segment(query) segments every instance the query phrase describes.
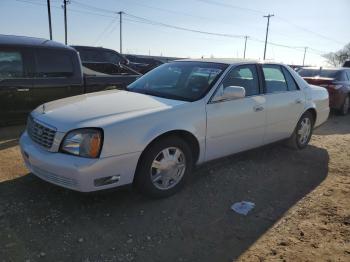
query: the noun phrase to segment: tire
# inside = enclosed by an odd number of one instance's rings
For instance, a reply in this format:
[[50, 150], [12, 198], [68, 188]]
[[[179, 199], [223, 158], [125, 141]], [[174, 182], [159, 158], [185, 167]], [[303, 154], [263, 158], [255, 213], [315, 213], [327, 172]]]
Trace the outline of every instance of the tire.
[[168, 136], [170, 137], [161, 138], [150, 146], [142, 155], [137, 168], [135, 177], [134, 184], [138, 190], [147, 195], [154, 198], [164, 198], [173, 195], [181, 189], [189, 178], [192, 172], [193, 166], [193, 154], [188, 144], [183, 140], [175, 136]]
[[347, 96], [344, 100], [344, 101], [339, 111], [340, 115], [343, 115], [344, 116], [348, 114], [350, 105], [350, 96]]
[[[303, 114], [299, 120], [295, 129], [292, 135], [289, 139], [288, 141], [288, 145], [294, 149], [300, 150], [306, 148], [312, 136], [314, 121], [314, 120], [313, 116], [311, 112], [308, 111]], [[310, 130], [306, 130], [308, 123], [310, 124], [308, 128]]]

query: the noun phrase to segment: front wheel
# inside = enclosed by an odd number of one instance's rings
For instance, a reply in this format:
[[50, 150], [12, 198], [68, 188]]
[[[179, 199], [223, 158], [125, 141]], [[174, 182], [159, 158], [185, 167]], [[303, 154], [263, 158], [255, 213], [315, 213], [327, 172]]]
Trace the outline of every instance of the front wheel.
[[173, 137], [168, 137], [162, 138], [151, 145], [143, 154], [137, 169], [135, 179], [135, 185], [140, 191], [152, 197], [160, 198], [169, 196], [175, 193], [182, 188], [192, 171], [193, 162], [193, 158], [191, 150], [187, 143], [181, 139], [175, 136]]
[[304, 149], [308, 144], [311, 138], [314, 122], [313, 115], [309, 112], [305, 112], [301, 117], [292, 135], [289, 139], [288, 144], [292, 147], [296, 149]]

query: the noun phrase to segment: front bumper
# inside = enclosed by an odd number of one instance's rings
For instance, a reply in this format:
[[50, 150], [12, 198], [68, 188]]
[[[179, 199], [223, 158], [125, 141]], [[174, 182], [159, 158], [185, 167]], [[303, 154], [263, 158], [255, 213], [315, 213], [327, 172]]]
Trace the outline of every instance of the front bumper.
[[[46, 181], [63, 187], [83, 192], [90, 192], [120, 186], [132, 183], [135, 171], [141, 152], [127, 154], [104, 158], [92, 159], [79, 157], [62, 153], [50, 152], [46, 150], [32, 141], [26, 132], [21, 136], [20, 143], [21, 153], [28, 169], [35, 175]], [[96, 181], [112, 176], [120, 178], [113, 183], [101, 186], [96, 185]]]

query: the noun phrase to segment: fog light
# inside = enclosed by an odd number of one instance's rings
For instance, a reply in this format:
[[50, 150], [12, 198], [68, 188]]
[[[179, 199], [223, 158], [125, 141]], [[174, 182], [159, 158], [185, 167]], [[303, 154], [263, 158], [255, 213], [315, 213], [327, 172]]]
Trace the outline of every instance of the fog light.
[[112, 175], [114, 176], [110, 176], [97, 179], [94, 180], [94, 185], [98, 187], [98, 186], [102, 186], [111, 184], [116, 183], [119, 181], [120, 177], [120, 175]]

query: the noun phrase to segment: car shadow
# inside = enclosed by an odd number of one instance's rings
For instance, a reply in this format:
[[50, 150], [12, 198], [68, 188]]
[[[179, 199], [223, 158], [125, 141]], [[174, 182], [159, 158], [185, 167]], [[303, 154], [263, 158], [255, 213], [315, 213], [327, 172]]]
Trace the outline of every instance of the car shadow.
[[[6, 260], [22, 260], [43, 257], [48, 261], [82, 261], [87, 259], [94, 261], [230, 261], [237, 258], [265, 233], [271, 227], [292, 207], [315, 188], [327, 177], [329, 156], [326, 150], [311, 145], [301, 151], [294, 151], [279, 144], [275, 144], [210, 162], [197, 168], [189, 184], [181, 192], [169, 198], [157, 200], [147, 198], [128, 189], [123, 189], [84, 194], [64, 189], [45, 182], [30, 174], [13, 180], [0, 183], [0, 247], [0, 257]], [[255, 202], [255, 207], [247, 216], [239, 215], [230, 209], [232, 204], [244, 200]]]

